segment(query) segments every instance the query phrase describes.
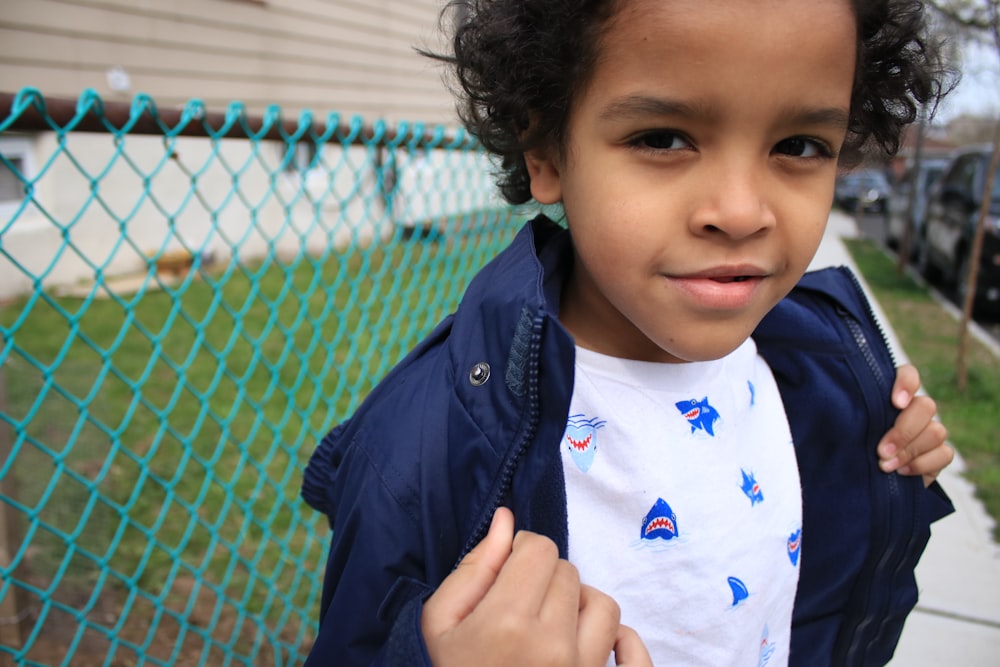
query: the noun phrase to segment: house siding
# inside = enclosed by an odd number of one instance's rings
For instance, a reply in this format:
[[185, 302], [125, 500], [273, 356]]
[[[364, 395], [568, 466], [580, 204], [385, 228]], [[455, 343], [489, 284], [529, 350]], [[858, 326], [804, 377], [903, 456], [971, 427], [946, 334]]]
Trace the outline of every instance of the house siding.
[[[415, 53], [415, 48], [438, 48], [443, 44], [438, 20], [443, 0], [264, 0], [175, 0], [169, 4], [156, 0], [5, 0], [0, 19], [0, 90], [12, 92], [26, 86], [38, 87], [47, 97], [76, 97], [84, 88], [95, 88], [106, 100], [127, 100], [140, 91], [152, 95], [159, 105], [174, 106], [197, 97], [213, 110], [239, 100], [253, 113], [277, 102], [289, 116], [306, 107], [320, 114], [331, 110], [373, 118], [453, 123], [453, 105], [437, 64]], [[129, 91], [112, 91], [105, 75], [112, 67], [124, 67], [132, 81]]]
[[[419, 160], [405, 148], [395, 151], [392, 163], [393, 194], [381, 190], [379, 160], [389, 160], [388, 152], [331, 143], [322, 148], [329, 171], [292, 169], [276, 175], [256, 165], [279, 165], [288, 147], [274, 142], [177, 138], [166, 147], [160, 137], [128, 134], [123, 145], [127, 160], [118, 157], [119, 145], [104, 134], [73, 132], [61, 139], [53, 132], [0, 134], [0, 152], [21, 151], [31, 192], [22, 202], [0, 202], [0, 302], [42, 287], [53, 290], [146, 270], [150, 254], [183, 246], [225, 261], [238, 254], [241, 262], [273, 252], [285, 255], [388, 238], [397, 227], [498, 205], [489, 177], [490, 166], [482, 157], [433, 155]], [[415, 47], [439, 49], [442, 45], [439, 17], [444, 0], [3, 0], [0, 15], [0, 92], [34, 87], [50, 98], [75, 98], [90, 87], [106, 102], [128, 102], [139, 93], [149, 94], [160, 109], [180, 106], [196, 97], [213, 113], [238, 100], [254, 115], [277, 103], [288, 120], [308, 108], [321, 120], [338, 111], [341, 123], [357, 113], [368, 125], [379, 119], [456, 125], [454, 107], [437, 63], [416, 53]], [[125, 68], [132, 84], [127, 91], [112, 91], [106, 72], [113, 67]], [[232, 165], [254, 164], [235, 179]], [[129, 243], [110, 244], [124, 229]], [[221, 207], [237, 186], [240, 195]]]

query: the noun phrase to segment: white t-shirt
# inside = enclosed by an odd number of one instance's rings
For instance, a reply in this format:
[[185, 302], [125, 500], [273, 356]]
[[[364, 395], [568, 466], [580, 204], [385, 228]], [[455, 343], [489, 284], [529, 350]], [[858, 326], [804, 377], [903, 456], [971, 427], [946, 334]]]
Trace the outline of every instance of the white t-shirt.
[[718, 361], [671, 364], [623, 360], [578, 348], [570, 416], [561, 445], [567, 487], [570, 561], [579, 569], [582, 581], [614, 597], [622, 608], [622, 622], [636, 629], [650, 651], [654, 664], [664, 666], [786, 665], [788, 658], [791, 615], [797, 583], [801, 530], [801, 489], [788, 423], [774, 378], [751, 339], [728, 356]]

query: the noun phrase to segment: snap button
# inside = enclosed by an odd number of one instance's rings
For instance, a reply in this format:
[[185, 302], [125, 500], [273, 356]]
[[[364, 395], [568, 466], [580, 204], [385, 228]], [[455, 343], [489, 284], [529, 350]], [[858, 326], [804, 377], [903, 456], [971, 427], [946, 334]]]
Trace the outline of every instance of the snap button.
[[479, 362], [472, 367], [469, 374], [469, 381], [474, 386], [481, 386], [487, 382], [490, 376], [491, 371], [489, 363], [484, 362]]

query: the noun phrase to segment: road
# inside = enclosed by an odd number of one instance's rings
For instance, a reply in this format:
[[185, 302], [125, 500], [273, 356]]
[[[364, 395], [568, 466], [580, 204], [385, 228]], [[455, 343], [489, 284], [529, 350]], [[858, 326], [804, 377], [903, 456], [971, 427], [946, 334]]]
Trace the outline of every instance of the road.
[[[881, 245], [885, 246], [885, 220], [883, 216], [878, 214], [864, 214], [857, 217], [859, 232], [866, 237], [874, 240]], [[1000, 344], [1000, 318], [989, 321], [978, 321], [982, 328]], [[955, 301], [954, 291], [940, 286], [933, 286], [945, 298], [954, 303]]]

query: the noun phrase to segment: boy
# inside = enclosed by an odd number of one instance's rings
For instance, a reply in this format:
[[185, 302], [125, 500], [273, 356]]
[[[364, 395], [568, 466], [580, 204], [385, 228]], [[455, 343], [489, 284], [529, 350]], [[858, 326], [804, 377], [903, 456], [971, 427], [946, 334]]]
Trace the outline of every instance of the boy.
[[[539, 217], [472, 282], [459, 309], [388, 375], [355, 415], [325, 438], [306, 471], [303, 496], [330, 517], [334, 532], [323, 599], [323, 619], [310, 662], [448, 664], [530, 664], [603, 664], [613, 649], [618, 663], [655, 664], [877, 664], [888, 660], [916, 594], [912, 570], [927, 538], [929, 522], [949, 510], [943, 493], [878, 469], [874, 449], [913, 439], [917, 452], [909, 472], [934, 472], [951, 458], [927, 400], [911, 402], [894, 426], [892, 363], [856, 284], [837, 270], [801, 278], [823, 235], [840, 156], [873, 140], [892, 149], [915, 104], [933, 96], [935, 80], [920, 40], [920, 3], [777, 0], [501, 0], [474, 3], [456, 38], [455, 67], [465, 96], [464, 121], [505, 162], [501, 188], [510, 201], [563, 205], [568, 231]], [[487, 535], [487, 543], [470, 556], [496, 578], [451, 571]]]

